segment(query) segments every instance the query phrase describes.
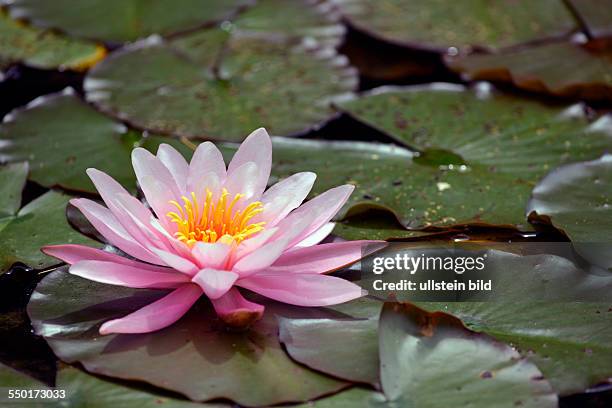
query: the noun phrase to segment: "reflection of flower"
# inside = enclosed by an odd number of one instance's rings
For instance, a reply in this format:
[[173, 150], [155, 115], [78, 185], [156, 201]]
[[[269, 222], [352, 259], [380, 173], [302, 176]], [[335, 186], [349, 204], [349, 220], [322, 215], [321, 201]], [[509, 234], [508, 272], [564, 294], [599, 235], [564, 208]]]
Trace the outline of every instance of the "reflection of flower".
[[264, 129], [258, 129], [249, 136], [240, 147], [226, 170], [220, 151], [210, 142], [199, 144], [189, 165], [176, 150], [163, 143], [155, 156], [140, 147], [132, 152], [133, 167], [148, 203], [157, 217], [142, 203], [106, 174], [91, 168], [88, 173], [107, 207], [86, 199], [76, 199], [71, 201], [109, 242], [138, 261], [78, 244], [43, 247], [44, 252], [71, 264], [70, 273], [99, 282], [136, 288], [169, 288], [171, 292], [159, 300], [122, 318], [105, 322], [100, 329], [101, 333], [140, 333], [154, 331], [170, 325], [184, 315], [203, 293], [211, 300], [218, 315], [230, 325], [246, 325], [261, 317], [264, 307], [245, 299], [236, 287], [242, 287], [279, 301], [300, 306], [322, 306], [340, 303], [360, 297], [362, 292], [359, 286], [339, 278], [321, 274], [360, 259], [363, 241], [357, 241], [316, 245], [328, 235], [334, 226], [329, 221], [345, 203], [353, 189], [349, 184], [334, 188], [301, 205], [315, 181], [315, 173], [298, 173], [279, 182], [264, 192], [270, 174], [272, 149], [270, 138]]

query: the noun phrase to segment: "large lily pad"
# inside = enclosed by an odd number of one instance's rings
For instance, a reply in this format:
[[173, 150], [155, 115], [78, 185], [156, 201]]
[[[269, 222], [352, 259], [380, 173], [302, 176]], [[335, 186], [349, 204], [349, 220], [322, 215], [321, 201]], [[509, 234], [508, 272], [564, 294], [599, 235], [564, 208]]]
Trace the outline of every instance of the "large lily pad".
[[[356, 73], [347, 64], [346, 58], [338, 56], [333, 48], [321, 46], [330, 41], [326, 36], [321, 43], [308, 33], [330, 26], [330, 22], [321, 16], [319, 26], [313, 25], [312, 5], [299, 1], [282, 3], [285, 7], [271, 7], [264, 1], [261, 10], [255, 7], [242, 20], [217, 28], [202, 31], [167, 42], [143, 42], [113, 54], [89, 73], [85, 83], [87, 98], [102, 110], [138, 127], [161, 133], [192, 138], [208, 138], [240, 141], [256, 127], [265, 126], [271, 133], [285, 135], [299, 133], [318, 125], [333, 116], [329, 101], [335, 96], [352, 91], [357, 83]], [[295, 23], [299, 16], [305, 16], [306, 28], [301, 30], [281, 23], [286, 16]], [[261, 16], [267, 9], [270, 14], [265, 18]]]
[[603, 38], [612, 36], [612, 2], [609, 0], [568, 0], [568, 4], [571, 5], [584, 24], [586, 29], [591, 36], [595, 38]]
[[74, 36], [112, 42], [130, 41], [153, 34], [169, 34], [195, 28], [228, 18], [241, 7], [253, 3], [249, 0], [176, 0], [170, 8], [164, 0], [61, 0], [54, 1], [36, 0], [11, 0], [9, 9], [12, 17], [26, 19], [38, 27], [58, 29]]
[[62, 69], [83, 70], [92, 66], [104, 57], [106, 53], [105, 48], [91, 43], [67, 38], [57, 34], [36, 29], [17, 21], [13, 20], [0, 8], [0, 69], [15, 63], [22, 63], [36, 68], [51, 69]]
[[[521, 358], [515, 350], [484, 335], [468, 331], [457, 318], [444, 313], [429, 313], [409, 304], [387, 303], [383, 309], [377, 329], [374, 324], [378, 319], [360, 321], [322, 320], [308, 322], [283, 320], [283, 329], [295, 335], [301, 334], [297, 350], [293, 335], [289, 336], [288, 352], [297, 360], [327, 372], [340, 373], [357, 368], [370, 370], [369, 375], [380, 379], [384, 395], [376, 392], [355, 388], [314, 404], [322, 407], [347, 406], [369, 407], [381, 405], [431, 407], [443, 405], [483, 407], [504, 407], [514, 405], [534, 407], [557, 407], [557, 398], [550, 385], [535, 365]], [[334, 340], [325, 344], [325, 352], [334, 362], [336, 354], [345, 350], [355, 350], [358, 357], [344, 361], [340, 367], [335, 367], [315, 355], [314, 351], [320, 349], [320, 345], [310, 344], [311, 349], [307, 348], [309, 342], [316, 339], [316, 328], [322, 328], [325, 337]]]
[[387, 398], [400, 406], [432, 406], [447, 405], [485, 407], [508, 407], [510, 400], [515, 406], [538, 407], [557, 407], [557, 398], [550, 385], [542, 376], [537, 367], [528, 361], [519, 359], [519, 354], [511, 348], [482, 335], [467, 331], [458, 319], [444, 313], [428, 313], [409, 304], [399, 304], [387, 303], [381, 314], [379, 331], [382, 387]]
[[534, 217], [545, 217], [549, 220], [558, 228], [564, 231], [572, 240], [577, 250], [590, 261], [612, 271], [612, 155], [608, 154], [597, 160], [572, 164], [561, 167], [553, 171], [544, 178], [540, 182], [533, 190], [532, 197], [527, 206], [527, 213]]
[[56, 259], [44, 255], [40, 250], [41, 246], [67, 243], [95, 245], [95, 242], [73, 230], [66, 220], [66, 206], [70, 197], [53, 191], [49, 191], [23, 207], [12, 217], [0, 221], [3, 225], [0, 232], [0, 274], [6, 272], [11, 265], [16, 262], [21, 262], [36, 269], [44, 268], [59, 263]]
[[94, 283], [58, 270], [47, 276], [38, 286], [31, 299], [28, 310], [36, 332], [44, 337], [56, 354], [66, 362], [81, 362], [86, 369], [95, 373], [127, 379], [136, 379], [184, 394], [194, 400], [207, 400], [217, 398], [227, 398], [244, 405], [269, 405], [284, 402], [304, 401], [345, 388], [346, 383], [323, 376], [292, 362], [283, 350], [277, 338], [277, 317], [322, 317], [336, 312], [307, 308], [298, 308], [265, 301], [266, 311], [263, 319], [246, 332], [230, 332], [221, 327], [210, 306], [203, 303], [193, 308], [189, 314], [172, 326], [154, 333], [138, 335], [118, 335], [100, 336], [97, 331], [101, 322], [130, 312], [162, 295], [160, 291], [136, 290]]
[[[598, 100], [612, 100], [612, 50], [600, 44], [592, 43], [584, 45], [568, 43], [550, 43], [514, 50], [503, 51], [498, 54], [475, 54], [467, 56], [447, 59], [447, 64], [453, 69], [464, 74], [470, 80], [486, 80], [508, 82], [527, 90], [552, 94], [556, 96]], [[537, 65], [532, 63], [538, 61]]]
[[140, 132], [129, 130], [123, 125], [106, 117], [87, 105], [70, 92], [41, 97], [24, 109], [20, 109], [9, 114], [0, 127], [0, 160], [5, 161], [28, 161], [30, 165], [30, 179], [46, 187], [59, 186], [73, 190], [96, 191], [84, 170], [90, 167], [94, 167], [107, 172], [128, 188], [135, 190], [135, 178], [130, 161], [130, 152], [141, 136]]
[[422, 48], [445, 49], [449, 47], [481, 46], [488, 47], [500, 47], [525, 42], [544, 37], [563, 35], [574, 29], [576, 25], [572, 16], [561, 0], [544, 0], [540, 1], [518, 0], [511, 3], [482, 0], [466, 0], [459, 2], [450, 2], [443, 0], [381, 0], [377, 1], [357, 0], [334, 0], [342, 13], [353, 26], [380, 38], [394, 43]]
[[[610, 298], [612, 276], [599, 276], [585, 272], [567, 259], [553, 255], [536, 255], [524, 256], [498, 251], [487, 251], [486, 271], [493, 279], [494, 297], [488, 301], [418, 302], [425, 309], [448, 312], [462, 319], [470, 329], [488, 334], [517, 348], [520, 353], [536, 364], [557, 392], [565, 395], [575, 393], [606, 380], [612, 373], [609, 362], [612, 357], [612, 313], [608, 311], [611, 305], [602, 301]], [[283, 332], [287, 330], [287, 351], [297, 360], [315, 369], [346, 378], [348, 372], [354, 381], [371, 382], [378, 372], [364, 371], [364, 367], [373, 367], [379, 358], [371, 341], [364, 342], [363, 338], [372, 340], [374, 315], [370, 314], [368, 319], [345, 319], [331, 318], [308, 322], [288, 319], [282, 322]], [[333, 341], [325, 342], [326, 355], [339, 356], [347, 350], [360, 350], [359, 357], [333, 364], [334, 356], [325, 361], [317, 357], [308, 346], [315, 342], [318, 330]], [[427, 271], [419, 271], [414, 275], [394, 273], [382, 279], [387, 282], [394, 282], [400, 279], [425, 280], [432, 274]], [[440, 256], [440, 250], [430, 251], [416, 249], [408, 256]], [[366, 276], [358, 283], [373, 295], [382, 295], [372, 290], [372, 281]], [[406, 292], [394, 291], [394, 296], [399, 300], [416, 299], [416, 295]], [[447, 362], [452, 365], [452, 358]]]
[[280, 168], [317, 167], [310, 164], [326, 160], [325, 168], [334, 170], [333, 177], [356, 181], [358, 188], [351, 200], [352, 205], [376, 204], [392, 209], [404, 224], [411, 227], [440, 226], [469, 223], [524, 224], [524, 206], [535, 183], [552, 168], [564, 163], [595, 158], [612, 147], [612, 137], [605, 132], [605, 120], [591, 127], [583, 116], [569, 115], [575, 111], [498, 94], [481, 95], [457, 86], [438, 85], [429, 87], [416, 87], [383, 89], [340, 104], [340, 109], [366, 124], [385, 132], [400, 142], [420, 151], [419, 157], [411, 162], [409, 157], [393, 158], [373, 152], [359, 160], [340, 150], [327, 155], [333, 148], [317, 153], [295, 147], [293, 155], [284, 159]]

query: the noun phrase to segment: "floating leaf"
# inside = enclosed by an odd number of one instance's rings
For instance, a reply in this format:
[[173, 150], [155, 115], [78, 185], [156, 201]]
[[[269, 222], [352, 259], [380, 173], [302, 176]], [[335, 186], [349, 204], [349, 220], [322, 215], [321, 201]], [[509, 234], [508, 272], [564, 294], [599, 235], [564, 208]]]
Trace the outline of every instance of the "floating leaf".
[[[290, 356], [297, 361], [311, 368], [337, 377], [355, 382], [368, 383], [375, 385], [379, 383], [378, 336], [378, 317], [382, 303], [378, 301], [366, 299], [361, 299], [349, 303], [343, 309], [343, 313], [349, 315], [335, 318], [319, 319], [299, 319], [285, 318], [280, 320], [280, 329], [279, 336], [280, 340], [285, 346]], [[354, 309], [361, 309], [355, 317]], [[352, 347], [345, 347], [350, 343]]]
[[5, 217], [11, 217], [17, 213], [21, 205], [21, 193], [25, 185], [28, 172], [28, 167], [27, 163], [23, 162], [21, 163], [14, 163], [0, 167], [0, 225], [4, 225], [2, 221]]
[[[588, 123], [583, 117], [575, 117], [558, 107], [498, 94], [482, 96], [458, 86], [436, 85], [428, 87], [413, 87], [375, 91], [365, 96], [341, 103], [339, 109], [421, 152], [411, 165], [409, 157], [390, 161], [387, 156], [372, 152], [359, 160], [338, 150], [327, 156], [329, 150], [310, 154], [300, 148], [299, 157], [284, 160], [284, 167], [291, 168], [294, 161], [316, 169], [312, 164], [327, 159], [326, 169], [334, 167], [334, 177], [357, 181], [358, 190], [352, 196], [350, 204], [372, 203], [392, 209], [404, 224], [413, 228], [431, 225], [440, 226], [470, 223], [511, 224], [520, 225], [524, 223], [524, 205], [534, 184], [552, 168], [564, 163], [597, 157], [612, 147], [612, 137], [605, 133], [605, 125], [587, 127]], [[377, 169], [369, 168], [376, 163]]]
[[200, 401], [218, 398], [226, 398], [244, 405], [268, 405], [309, 400], [345, 388], [345, 383], [323, 376], [292, 362], [283, 350], [277, 338], [277, 317], [324, 317], [336, 312], [312, 308], [300, 308], [258, 299], [266, 305], [265, 317], [246, 332], [231, 332], [222, 327], [210, 305], [203, 302], [177, 323], [163, 330], [148, 334], [99, 336], [98, 331], [99, 325], [106, 320], [124, 315], [164, 295], [162, 291], [138, 290], [100, 284], [82, 279], [59, 270], [47, 276], [38, 286], [31, 298], [28, 311], [36, 331], [45, 338], [58, 357], [67, 362], [81, 362], [88, 371], [113, 377], [140, 380], [187, 395], [191, 399]]
[[457, 2], [450, 2], [442, 0], [381, 0], [377, 1], [357, 0], [334, 0], [341, 12], [353, 26], [374, 36], [397, 44], [420, 48], [446, 49], [451, 46], [458, 47], [472, 46], [499, 47], [525, 42], [540, 38], [566, 34], [575, 28], [574, 19], [561, 0], [543, 0], [539, 1], [517, 0], [510, 5], [504, 2], [493, 2], [485, 0], [472, 0]]
[[51, 69], [61, 69], [84, 70], [92, 66], [104, 57], [106, 53], [105, 48], [91, 43], [70, 39], [54, 33], [42, 31], [25, 25], [8, 17], [4, 11], [0, 9], [0, 69], [15, 63], [22, 63], [36, 68]]
[[53, 191], [49, 191], [26, 205], [13, 217], [8, 220], [1, 220], [4, 226], [0, 231], [0, 274], [6, 272], [11, 265], [16, 262], [22, 262], [35, 269], [39, 269], [58, 264], [57, 260], [43, 254], [40, 250], [41, 246], [67, 243], [95, 245], [95, 242], [77, 232], [71, 228], [66, 219], [66, 206], [70, 197]]
[[[480, 302], [451, 294], [451, 299], [471, 301], [419, 302], [420, 306], [430, 310], [438, 310], [450, 313], [462, 319], [470, 329], [488, 334], [517, 348], [519, 352], [537, 365], [558, 393], [569, 394], [581, 391], [608, 378], [612, 372], [608, 362], [612, 357], [612, 314], [607, 303], [601, 301], [608, 298], [612, 285], [612, 276], [599, 276], [587, 273], [565, 258], [553, 255], [534, 255], [524, 256], [489, 249], [486, 253], [486, 275], [493, 279], [494, 291], [488, 302]], [[372, 369], [379, 357], [372, 342], [374, 313], [356, 315], [353, 319], [333, 317], [310, 321], [287, 319], [282, 321], [281, 339], [285, 340], [288, 352], [298, 361], [314, 369], [356, 381], [371, 382], [379, 372]], [[407, 271], [404, 275], [398, 272], [387, 272], [383, 279], [386, 283], [404, 279], [417, 282], [433, 278], [432, 271], [421, 270], [412, 275]], [[449, 254], [440, 249], [417, 248], [406, 245], [406, 254], [413, 258], [423, 256], [434, 257]], [[373, 296], [383, 296], [383, 291], [373, 291], [371, 275], [364, 275], [358, 283]], [[419, 299], [418, 294], [399, 290], [387, 293], [402, 301]], [[342, 356], [347, 350], [359, 350], [358, 357], [336, 361], [334, 356]], [[324, 347], [329, 360], [322, 360], [313, 350]], [[317, 335], [331, 340], [315, 345]], [[466, 279], [474, 278], [471, 272], [466, 274]], [[448, 357], [447, 362], [451, 367], [454, 360]], [[455, 248], [453, 256], [460, 255]]]
[[60, 186], [68, 189], [96, 192], [85, 171], [88, 167], [94, 167], [108, 173], [128, 188], [135, 190], [135, 178], [130, 161], [130, 152], [141, 137], [140, 132], [129, 130], [123, 125], [106, 117], [84, 103], [70, 92], [41, 97], [24, 109], [19, 109], [8, 115], [0, 127], [0, 160], [5, 161], [20, 161], [27, 160], [30, 164], [30, 179], [46, 187]]
[[[498, 54], [476, 54], [447, 59], [447, 64], [454, 70], [464, 74], [471, 80], [484, 80], [510, 82], [519, 87], [532, 91], [548, 93], [558, 96], [596, 100], [612, 100], [612, 50], [593, 43], [585, 45], [566, 43], [549, 43], [530, 47], [505, 51]], [[539, 61], [535, 65], [532, 61]]]
[[165, 0], [77, 0], [58, 0], [54, 1], [38, 0], [1, 0], [10, 4], [9, 11], [13, 18], [27, 19], [38, 27], [58, 29], [75, 36], [111, 42], [130, 41], [153, 34], [166, 35], [195, 28], [228, 18], [241, 7], [253, 3], [249, 0], [175, 0], [170, 8]]
[[612, 37], [612, 2], [609, 0], [568, 0], [569, 5], [571, 5], [584, 24], [586, 29], [592, 37], [597, 38]]
[[557, 407], [557, 397], [536, 366], [520, 357], [516, 351], [483, 335], [467, 331], [458, 319], [441, 312], [429, 313], [409, 304], [387, 303], [383, 309], [380, 320], [380, 351], [382, 387], [387, 399], [400, 406], [438, 406], [507, 407], [511, 401], [515, 406], [536, 407]]
[[[290, 29], [281, 24], [286, 13], [292, 22], [299, 16], [306, 16], [306, 23], [312, 24], [312, 14], [308, 2], [281, 2], [287, 6], [279, 9], [263, 5], [264, 9], [252, 8], [243, 21], [238, 19], [228, 27], [205, 30], [166, 42], [143, 42], [113, 54], [89, 73], [85, 83], [87, 98], [102, 110], [138, 127], [161, 133], [192, 138], [209, 138], [240, 141], [255, 128], [265, 126], [271, 133], [287, 135], [305, 131], [329, 119], [333, 114], [329, 102], [334, 96], [352, 91], [357, 83], [356, 72], [347, 65], [346, 58], [337, 55], [333, 48], [319, 46], [318, 41], [305, 41], [302, 30]], [[329, 27], [329, 21], [321, 16], [319, 28]], [[271, 14], [265, 19], [260, 16], [266, 10]], [[316, 26], [308, 26], [308, 32], [318, 30]]]
[[572, 240], [577, 250], [584, 256], [592, 262], [612, 271], [612, 155], [607, 154], [597, 160], [567, 165], [554, 170], [541, 180], [534, 189], [527, 208], [527, 214], [532, 213], [530, 217], [546, 217], [558, 228], [565, 232]]

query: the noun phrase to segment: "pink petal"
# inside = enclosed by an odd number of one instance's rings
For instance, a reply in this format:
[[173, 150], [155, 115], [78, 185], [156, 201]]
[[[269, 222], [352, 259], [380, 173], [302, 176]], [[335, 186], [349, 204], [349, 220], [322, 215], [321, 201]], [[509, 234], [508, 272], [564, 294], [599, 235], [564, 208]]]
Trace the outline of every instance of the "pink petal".
[[101, 171], [94, 168], [88, 168], [86, 172], [90, 178], [105, 203], [112, 211], [112, 207], [115, 196], [121, 194], [129, 194], [128, 191], [109, 175]]
[[122, 318], [108, 321], [103, 324], [100, 328], [100, 334], [104, 335], [114, 333], [144, 333], [156, 331], [171, 325], [180, 319], [191, 307], [198, 299], [202, 293], [201, 289], [195, 284], [188, 283], [181, 286], [162, 298]]
[[70, 244], [62, 245], [46, 246], [41, 249], [45, 254], [59, 259], [71, 265], [81, 261], [91, 260], [96, 261], [110, 262], [130, 266], [136, 268], [159, 272], [168, 272], [168, 268], [149, 264], [129, 259], [113, 253], [98, 249], [80, 245]]
[[117, 217], [119, 221], [134, 238], [143, 246], [147, 248], [153, 247], [168, 250], [172, 247], [166, 237], [157, 230], [151, 225], [150, 220], [153, 216], [151, 212], [136, 198], [130, 195], [124, 194], [117, 194], [115, 201], [117, 209], [120, 213]]
[[206, 188], [210, 188], [213, 193], [217, 193], [214, 189], [225, 180], [226, 174], [225, 164], [221, 153], [217, 147], [211, 142], [202, 142], [196, 149], [189, 165], [189, 174], [187, 184], [187, 193], [194, 192], [199, 195], [205, 194]]
[[328, 222], [321, 227], [317, 230], [296, 244], [294, 247], [307, 247], [315, 245], [319, 243], [325, 239], [333, 230], [336, 224], [332, 222]]
[[[87, 173], [104, 201], [117, 220], [135, 240], [143, 244], [149, 242], [149, 236], [159, 244], [156, 232], [152, 231], [147, 222], [151, 216], [151, 212], [137, 199], [129, 194], [119, 183], [105, 173], [93, 168], [89, 168]], [[143, 223], [147, 226], [142, 225]]]
[[293, 249], [283, 254], [265, 273], [271, 272], [278, 273], [298, 273], [315, 274], [328, 272], [350, 264], [375, 251], [384, 247], [386, 243], [379, 241], [347, 241], [345, 242], [324, 244], [310, 247]]
[[259, 170], [254, 162], [248, 162], [229, 174], [224, 184], [224, 188], [227, 189], [231, 197], [239, 193], [244, 195], [244, 198], [240, 200], [235, 208], [239, 209], [244, 207], [250, 201], [259, 199], [259, 193], [257, 191], [257, 175]]
[[159, 159], [143, 148], [137, 148], [132, 151], [132, 162], [138, 181], [147, 201], [162, 222], [165, 223], [167, 219], [167, 213], [175, 208], [170, 203], [171, 200], [180, 200], [181, 193], [168, 169], [163, 165]]
[[170, 252], [155, 248], [150, 248], [152, 252], [156, 254], [167, 266], [185, 274], [192, 276], [198, 271], [198, 267], [192, 262], [190, 260]]
[[264, 193], [261, 200], [264, 205], [264, 211], [253, 222], [266, 221], [266, 227], [273, 227], [281, 220], [285, 218], [289, 213], [300, 205], [309, 193], [316, 179], [316, 174], [311, 172], [301, 172], [293, 175], [279, 182], [274, 185]]
[[234, 265], [232, 269], [233, 270], [242, 276], [246, 276], [267, 267], [271, 265], [281, 256], [287, 245], [288, 240], [276, 240], [278, 241], [271, 242], [245, 256]]
[[243, 142], [234, 156], [228, 167], [228, 177], [231, 177], [234, 172], [246, 163], [251, 162], [256, 164], [258, 171], [255, 184], [254, 191], [256, 199], [263, 193], [267, 184], [270, 175], [272, 159], [272, 145], [270, 137], [264, 128], [259, 128], [252, 132]]
[[365, 294], [359, 286], [343, 279], [331, 276], [318, 274], [255, 274], [237, 281], [236, 285], [249, 289], [266, 297], [286, 303], [301, 306], [327, 306], [346, 302], [360, 297]]
[[264, 306], [251, 302], [244, 298], [239, 291], [234, 286], [226, 294], [219, 298], [211, 301], [214, 307], [216, 312], [223, 321], [230, 326], [241, 327], [246, 327], [263, 316]]
[[[291, 234], [293, 237], [289, 245], [290, 248], [316, 231], [330, 221], [346, 202], [354, 189], [353, 185], [345, 185], [333, 188], [321, 194], [297, 208], [282, 221], [278, 225], [280, 232], [286, 234]], [[307, 219], [307, 226], [301, 230], [298, 234], [294, 234], [295, 226], [304, 222]]]
[[252, 237], [241, 242], [238, 246], [233, 257], [234, 260], [238, 260], [258, 249], [265, 244], [275, 235], [278, 230], [277, 228], [264, 229], [264, 230]]
[[171, 251], [178, 255], [184, 258], [188, 259], [192, 259], [191, 250], [188, 245], [172, 236], [161, 224], [159, 220], [154, 217], [150, 217], [149, 224], [164, 237], [170, 244], [174, 251]]
[[176, 273], [169, 269], [163, 272], [150, 270], [118, 263], [104, 261], [88, 260], [77, 262], [70, 267], [69, 272], [74, 275], [98, 282], [108, 284], [136, 288], [175, 288], [189, 281], [188, 277], [182, 274]]
[[158, 148], [157, 155], [162, 164], [166, 167], [173, 178], [177, 186], [182, 194], [187, 194], [186, 189], [187, 181], [189, 173], [189, 166], [183, 156], [175, 148], [168, 144], [160, 144]]
[[217, 299], [225, 294], [233, 285], [240, 275], [230, 271], [223, 271], [212, 269], [203, 269], [196, 274], [193, 278], [192, 281], [200, 286], [208, 298], [213, 299]]
[[200, 268], [220, 269], [224, 269], [225, 265], [231, 250], [232, 250], [232, 246], [221, 242], [211, 243], [199, 242], [195, 244], [192, 250], [193, 256], [198, 262]]
[[163, 264], [163, 262], [155, 255], [138, 243], [134, 239], [117, 220], [110, 210], [88, 199], [72, 199], [70, 203], [77, 207], [99, 232], [113, 245], [130, 255], [146, 262], [157, 264]]

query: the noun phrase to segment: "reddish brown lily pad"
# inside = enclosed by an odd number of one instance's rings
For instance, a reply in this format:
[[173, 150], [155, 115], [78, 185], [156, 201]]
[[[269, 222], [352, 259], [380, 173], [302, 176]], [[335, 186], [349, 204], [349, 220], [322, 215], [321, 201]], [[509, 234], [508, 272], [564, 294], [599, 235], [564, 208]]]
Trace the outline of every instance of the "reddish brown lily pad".
[[557, 96], [593, 100], [612, 100], [612, 48], [602, 43], [591, 42], [590, 44], [552, 43], [491, 54], [475, 54], [464, 56], [447, 58], [446, 61], [450, 68], [465, 75], [469, 80], [483, 80], [509, 82], [525, 90], [547, 93]]

